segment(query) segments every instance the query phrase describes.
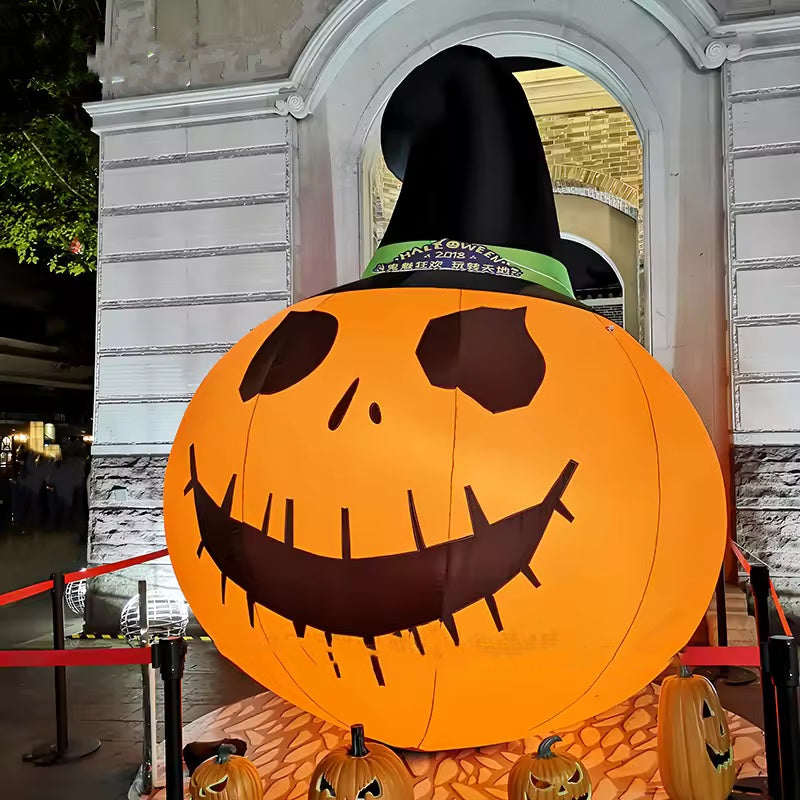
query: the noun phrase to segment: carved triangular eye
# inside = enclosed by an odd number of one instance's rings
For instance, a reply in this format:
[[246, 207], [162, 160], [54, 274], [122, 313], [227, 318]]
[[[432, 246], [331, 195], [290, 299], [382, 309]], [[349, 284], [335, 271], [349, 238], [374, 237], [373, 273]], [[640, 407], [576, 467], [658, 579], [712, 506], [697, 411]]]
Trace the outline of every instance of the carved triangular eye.
[[567, 781], [574, 784], [580, 782], [582, 778], [582, 772], [580, 766], [577, 766], [575, 771], [572, 776]]
[[357, 796], [358, 800], [366, 800], [367, 797], [377, 798], [381, 797], [382, 792], [380, 784], [377, 779], [373, 779], [371, 782], [359, 791]]
[[228, 776], [225, 776], [223, 779], [214, 784], [207, 787], [207, 791], [213, 794], [221, 792], [225, 789], [228, 781]]
[[706, 701], [704, 699], [703, 703], [702, 716], [704, 718], [709, 718], [714, 716], [713, 712]]
[[544, 781], [531, 774], [530, 777], [530, 781], [536, 789], [546, 789], [551, 788], [552, 784], [546, 781]]
[[334, 788], [325, 776], [324, 774], [320, 776], [318, 783], [317, 790], [320, 793], [327, 793], [330, 798], [335, 798], [336, 796]]

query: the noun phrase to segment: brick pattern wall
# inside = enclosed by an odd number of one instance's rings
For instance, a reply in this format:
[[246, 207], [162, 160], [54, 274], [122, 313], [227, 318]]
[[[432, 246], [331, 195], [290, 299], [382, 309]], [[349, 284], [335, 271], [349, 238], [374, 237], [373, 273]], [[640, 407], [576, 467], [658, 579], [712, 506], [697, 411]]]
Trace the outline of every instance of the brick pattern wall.
[[622, 302], [617, 302], [613, 303], [588, 303], [594, 312], [623, 327], [624, 321], [624, 306]]
[[627, 114], [621, 109], [606, 109], [602, 110], [538, 117], [537, 121], [548, 164], [553, 172], [554, 167], [562, 165], [579, 166], [598, 174], [590, 184], [603, 191], [609, 191], [612, 184], [596, 185], [605, 177], [622, 183], [636, 191], [623, 198], [639, 207], [641, 203], [643, 178], [642, 171], [642, 148], [634, 126]]

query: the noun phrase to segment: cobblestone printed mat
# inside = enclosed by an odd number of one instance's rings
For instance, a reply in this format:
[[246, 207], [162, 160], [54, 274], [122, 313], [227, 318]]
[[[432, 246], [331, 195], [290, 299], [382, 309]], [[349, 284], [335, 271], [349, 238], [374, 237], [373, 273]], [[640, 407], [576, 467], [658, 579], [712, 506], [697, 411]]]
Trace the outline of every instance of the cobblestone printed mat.
[[[184, 742], [213, 740], [229, 737], [244, 738], [249, 744], [247, 756], [253, 760], [265, 782], [265, 800], [299, 800], [307, 795], [309, 779], [316, 763], [330, 750], [347, 745], [348, 733], [297, 708], [268, 691], [240, 702], [216, 710], [184, 728]], [[657, 686], [651, 685], [633, 698], [578, 726], [559, 731], [564, 742], [556, 747], [580, 758], [592, 775], [593, 800], [667, 800], [658, 775], [656, 748]], [[403, 753], [415, 781], [415, 800], [505, 800], [509, 768], [522, 753], [537, 748], [540, 736], [501, 745], [439, 753]], [[739, 778], [765, 774], [763, 733], [741, 717], [728, 713]], [[163, 789], [154, 794], [155, 800], [165, 800]]]

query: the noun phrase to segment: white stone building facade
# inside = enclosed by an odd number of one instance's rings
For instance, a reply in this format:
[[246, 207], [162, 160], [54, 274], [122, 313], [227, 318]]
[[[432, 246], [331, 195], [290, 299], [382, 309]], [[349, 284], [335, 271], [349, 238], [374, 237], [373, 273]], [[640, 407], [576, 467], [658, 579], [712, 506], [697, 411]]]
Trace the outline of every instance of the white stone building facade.
[[[772, 567], [777, 587], [790, 607], [800, 607], [800, 108], [800, 2], [790, 0], [484, 0], [109, 0], [107, 32], [96, 58], [106, 98], [89, 109], [101, 140], [100, 227], [96, 393], [89, 562], [111, 561], [162, 547], [161, 484], [172, 437], [195, 387], [222, 353], [256, 324], [293, 301], [357, 277], [371, 254], [369, 168], [377, 151], [381, 109], [403, 76], [437, 50], [459, 43], [474, 44], [497, 55], [541, 57], [579, 70], [608, 89], [632, 118], [644, 148], [643, 342], [683, 387], [704, 419], [729, 479], [738, 541]], [[131, 595], [142, 573], [158, 585], [175, 585], [167, 564], [98, 580], [90, 607], [90, 625], [113, 627], [120, 599]], [[226, 447], [225, 419], [220, 420], [220, 448]]]

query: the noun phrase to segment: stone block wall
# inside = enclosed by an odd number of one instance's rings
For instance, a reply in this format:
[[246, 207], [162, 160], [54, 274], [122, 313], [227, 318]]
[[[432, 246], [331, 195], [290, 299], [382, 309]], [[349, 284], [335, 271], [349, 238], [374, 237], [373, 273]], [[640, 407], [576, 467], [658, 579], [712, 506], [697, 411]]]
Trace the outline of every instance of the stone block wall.
[[[89, 563], [111, 563], [161, 549], [164, 545], [164, 529], [162, 512], [164, 471], [166, 467], [167, 456], [142, 455], [138, 456], [100, 456], [93, 459], [90, 481], [90, 537], [88, 553]], [[177, 583], [167, 559], [157, 561], [92, 579], [87, 597], [87, 629], [97, 633], [116, 633], [119, 629], [120, 609], [127, 599], [137, 594], [138, 580], [147, 579], [149, 590], [175, 591]]]
[[731, 371], [737, 531], [738, 540], [747, 551], [768, 565], [786, 610], [800, 614], [800, 181], [800, 56], [780, 54], [770, 57], [747, 59], [725, 65], [723, 74], [725, 130], [731, 353]]
[[766, 563], [769, 567], [777, 590], [787, 611], [800, 615], [800, 446], [740, 446], [735, 449], [736, 502], [737, 510], [737, 540], [748, 556], [752, 555]]

